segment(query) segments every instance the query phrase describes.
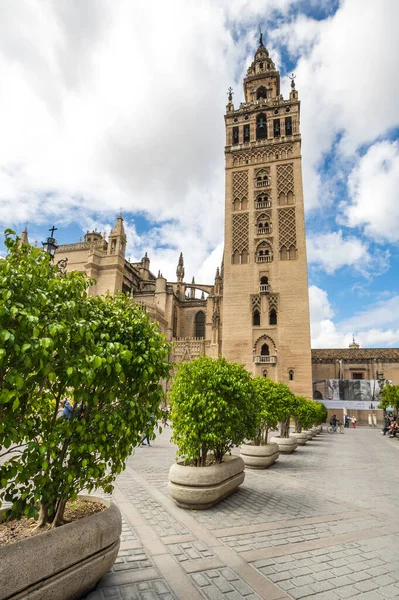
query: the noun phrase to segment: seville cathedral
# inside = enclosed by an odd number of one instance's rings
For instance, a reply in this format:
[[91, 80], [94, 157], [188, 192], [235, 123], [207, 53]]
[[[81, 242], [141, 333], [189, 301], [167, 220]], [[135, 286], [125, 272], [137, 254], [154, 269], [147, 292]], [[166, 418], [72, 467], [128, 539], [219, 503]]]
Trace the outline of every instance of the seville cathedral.
[[[221, 355], [232, 361], [243, 364], [254, 375], [263, 375], [288, 384], [294, 393], [310, 397], [324, 397], [319, 387], [312, 393], [312, 361], [314, 379], [377, 379], [383, 371], [385, 379], [399, 380], [399, 349], [360, 349], [354, 342], [349, 349], [311, 351], [307, 268], [301, 157], [300, 100], [292, 77], [289, 98], [285, 100], [280, 92], [280, 75], [263, 44], [261, 34], [258, 48], [244, 80], [245, 101], [235, 108], [230, 88], [225, 117], [226, 138], [225, 155], [225, 227], [223, 264], [216, 271], [213, 283], [186, 282], [183, 255], [177, 256], [176, 280], [172, 282], [166, 280], [159, 271], [156, 276], [151, 270], [147, 254], [137, 263], [131, 263], [125, 258], [126, 240], [122, 215], [118, 218], [108, 237], [96, 231], [87, 232], [82, 242], [58, 246], [56, 259], [68, 259], [67, 270], [84, 271], [97, 282], [90, 290], [91, 294], [122, 291], [131, 295], [135, 302], [143, 306], [173, 344], [172, 358], [174, 362], [187, 361], [202, 354], [213, 357]], [[28, 243], [26, 229], [22, 235], [22, 243]]]

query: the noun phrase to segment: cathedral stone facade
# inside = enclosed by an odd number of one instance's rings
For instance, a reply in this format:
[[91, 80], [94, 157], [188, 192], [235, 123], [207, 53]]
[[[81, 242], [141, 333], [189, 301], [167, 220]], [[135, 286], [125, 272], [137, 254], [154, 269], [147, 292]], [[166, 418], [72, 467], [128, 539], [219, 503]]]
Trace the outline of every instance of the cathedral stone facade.
[[[223, 262], [212, 284], [188, 283], [185, 278], [183, 255], [178, 256], [175, 282], [168, 282], [159, 271], [156, 276], [150, 269], [150, 260], [146, 253], [139, 263], [132, 263], [125, 258], [126, 238], [121, 214], [108, 237], [97, 231], [87, 232], [83, 241], [58, 247], [54, 260], [68, 259], [67, 270], [84, 271], [96, 281], [89, 293], [99, 295], [121, 291], [127, 293], [156, 320], [169, 341], [174, 341], [172, 361], [186, 361], [203, 354], [213, 357], [221, 356], [244, 365], [252, 374], [268, 376], [275, 380], [287, 382], [295, 393], [311, 397], [312, 387], [308, 290], [301, 163], [300, 106], [293, 79], [289, 99], [284, 99], [280, 92], [280, 76], [262, 41], [262, 35], [255, 56], [244, 80], [245, 102], [235, 109], [230, 91], [225, 117], [226, 133], [226, 148], [225, 246]], [[27, 244], [27, 231], [22, 237]]]

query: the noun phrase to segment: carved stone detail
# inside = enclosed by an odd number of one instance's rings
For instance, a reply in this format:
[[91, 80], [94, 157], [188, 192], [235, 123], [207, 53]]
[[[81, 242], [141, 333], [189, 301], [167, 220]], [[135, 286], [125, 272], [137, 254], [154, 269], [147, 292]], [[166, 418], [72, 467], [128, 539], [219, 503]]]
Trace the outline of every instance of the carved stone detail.
[[291, 164], [277, 165], [277, 196], [281, 193], [285, 194], [285, 196], [289, 192], [294, 193], [294, 184], [293, 163], [289, 163]]
[[249, 217], [248, 213], [244, 213], [240, 214], [233, 214], [232, 233], [232, 252], [238, 251], [241, 254], [243, 250], [248, 251], [249, 245]]
[[200, 338], [179, 338], [173, 342], [172, 357], [172, 361], [177, 363], [190, 361], [204, 354], [205, 350], [204, 339]]
[[252, 313], [254, 313], [257, 309], [260, 313], [261, 309], [261, 298], [260, 294], [255, 295], [251, 296], [252, 309]]
[[278, 294], [270, 294], [269, 297], [269, 311], [271, 311], [272, 309], [276, 309], [274, 310], [278, 311]]
[[248, 197], [248, 170], [243, 171], [233, 172], [232, 183], [232, 192], [233, 200], [237, 199], [241, 201], [244, 199], [245, 201]]
[[279, 209], [278, 213], [279, 235], [279, 248], [280, 252], [284, 247], [287, 251], [292, 247], [297, 248], [296, 229], [296, 225], [295, 208], [289, 208]]
[[238, 166], [247, 164], [262, 163], [269, 161], [276, 161], [276, 153], [280, 159], [286, 159], [293, 156], [293, 149], [292, 145], [284, 145], [279, 147], [256, 148], [238, 153], [234, 153], [233, 160], [233, 166]]

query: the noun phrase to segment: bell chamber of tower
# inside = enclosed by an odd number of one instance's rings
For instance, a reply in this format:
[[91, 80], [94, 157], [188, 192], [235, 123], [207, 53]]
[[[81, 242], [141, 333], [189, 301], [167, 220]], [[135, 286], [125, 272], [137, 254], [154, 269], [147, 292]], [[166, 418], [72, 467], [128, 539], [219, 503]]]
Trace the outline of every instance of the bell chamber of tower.
[[227, 359], [244, 364], [250, 372], [288, 383], [295, 393], [312, 398], [309, 308], [301, 158], [300, 103], [292, 76], [289, 98], [285, 100], [280, 92], [280, 76], [260, 36], [258, 48], [244, 80], [244, 102], [235, 109], [230, 92], [225, 116], [226, 136], [226, 165], [224, 280], [222, 352]]

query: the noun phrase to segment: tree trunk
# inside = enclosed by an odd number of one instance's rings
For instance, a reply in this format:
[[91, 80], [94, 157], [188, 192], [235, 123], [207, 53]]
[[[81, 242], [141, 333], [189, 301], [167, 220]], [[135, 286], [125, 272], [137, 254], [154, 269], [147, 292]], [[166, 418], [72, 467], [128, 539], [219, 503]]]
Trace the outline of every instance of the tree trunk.
[[38, 529], [44, 527], [48, 522], [48, 507], [44, 505], [41, 502], [40, 506], [40, 510], [39, 515], [38, 522], [35, 528], [36, 529]]
[[281, 422], [280, 433], [280, 437], [283, 438], [289, 438], [289, 432], [290, 420], [289, 418], [286, 420]]
[[55, 528], [57, 527], [63, 523], [63, 518], [66, 504], [66, 500], [60, 500], [58, 504], [57, 508], [52, 524], [51, 528]]

